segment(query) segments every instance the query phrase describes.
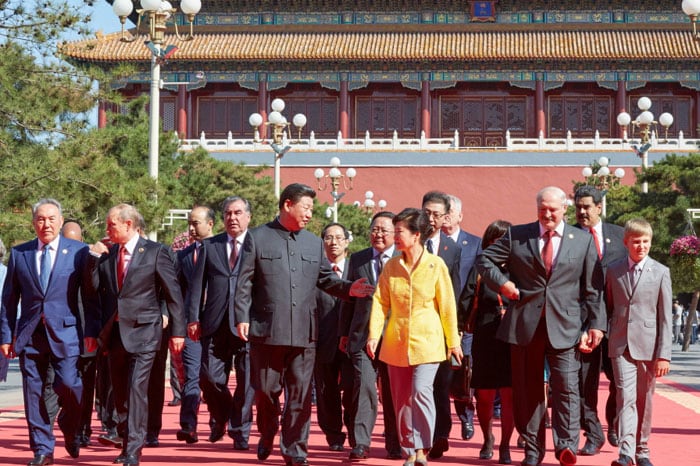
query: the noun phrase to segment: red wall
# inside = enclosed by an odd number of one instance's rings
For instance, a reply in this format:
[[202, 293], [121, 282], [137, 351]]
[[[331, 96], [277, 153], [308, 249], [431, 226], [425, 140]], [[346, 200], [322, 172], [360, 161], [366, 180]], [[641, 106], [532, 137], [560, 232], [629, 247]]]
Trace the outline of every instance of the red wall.
[[[536, 220], [536, 194], [543, 186], [557, 185], [568, 193], [572, 193], [572, 180], [582, 180], [581, 167], [472, 167], [358, 167], [353, 190], [348, 192], [340, 202], [350, 204], [356, 201], [364, 202], [364, 193], [368, 190], [373, 190], [375, 203], [380, 199], [387, 200], [387, 210], [397, 212], [406, 207], [420, 207], [422, 195], [429, 190], [441, 190], [457, 196], [462, 200], [464, 217], [462, 228], [480, 237], [489, 222], [501, 218], [517, 224]], [[316, 188], [317, 183], [313, 175], [314, 167], [281, 167], [281, 187], [293, 182], [301, 182]], [[328, 190], [319, 192], [319, 200], [331, 204], [332, 200]], [[633, 184], [634, 178], [632, 169], [628, 169], [624, 184]], [[272, 176], [272, 169], [264, 173]]]

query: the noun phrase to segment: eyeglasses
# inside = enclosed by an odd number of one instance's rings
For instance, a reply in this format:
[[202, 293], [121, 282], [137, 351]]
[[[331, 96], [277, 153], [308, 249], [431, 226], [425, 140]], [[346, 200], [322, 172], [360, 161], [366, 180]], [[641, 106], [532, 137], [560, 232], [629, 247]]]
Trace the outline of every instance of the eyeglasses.
[[424, 210], [427, 216], [432, 217], [438, 219], [445, 217], [448, 214], [435, 211], [425, 210]]
[[327, 243], [332, 243], [334, 240], [339, 243], [347, 239], [343, 236], [333, 236], [329, 235], [324, 237], [324, 241]]
[[381, 228], [373, 228], [370, 230], [372, 235], [380, 236], [379, 235], [387, 236], [394, 233], [394, 230], [385, 229]]

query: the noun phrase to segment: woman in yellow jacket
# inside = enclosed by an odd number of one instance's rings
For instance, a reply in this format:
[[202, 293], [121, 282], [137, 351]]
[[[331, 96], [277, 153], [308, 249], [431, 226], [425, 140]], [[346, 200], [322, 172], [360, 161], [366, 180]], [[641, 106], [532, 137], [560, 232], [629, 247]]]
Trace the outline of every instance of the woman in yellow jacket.
[[383, 268], [373, 299], [367, 346], [368, 355], [374, 359], [379, 339], [384, 331], [379, 358], [388, 365], [391, 390], [402, 449], [407, 458], [404, 466], [427, 465], [426, 453], [431, 446], [435, 424], [435, 407], [433, 395], [433, 382], [439, 363], [452, 356], [460, 364], [462, 355], [457, 325], [455, 298], [449, 273], [443, 259], [424, 250], [424, 241], [430, 236], [431, 228], [428, 217], [422, 210], [411, 208], [402, 210], [393, 220], [396, 249], [403, 254], [390, 259]]

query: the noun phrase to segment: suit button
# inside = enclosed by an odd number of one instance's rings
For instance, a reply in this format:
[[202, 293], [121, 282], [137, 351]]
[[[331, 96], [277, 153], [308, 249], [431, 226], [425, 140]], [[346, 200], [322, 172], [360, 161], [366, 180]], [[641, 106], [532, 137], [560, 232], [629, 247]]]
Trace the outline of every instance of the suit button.
[[292, 250], [290, 253], [290, 256], [294, 256], [295, 254], [294, 250], [293, 252]]
[[294, 268], [293, 266], [291, 269], [292, 272], [295, 272], [296, 270], [295, 266]]
[[292, 303], [293, 308], [295, 305], [296, 307], [296, 302], [295, 301], [293, 302]]

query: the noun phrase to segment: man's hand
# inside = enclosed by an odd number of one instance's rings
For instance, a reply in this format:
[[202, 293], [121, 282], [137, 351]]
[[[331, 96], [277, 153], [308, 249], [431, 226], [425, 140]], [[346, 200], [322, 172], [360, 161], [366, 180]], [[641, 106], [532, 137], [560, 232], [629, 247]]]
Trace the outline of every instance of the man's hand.
[[169, 323], [169, 318], [167, 315], [163, 315], [162, 318], [162, 328], [165, 329], [166, 329]]
[[198, 342], [201, 336], [201, 330], [199, 324], [199, 322], [192, 322], [188, 324], [187, 329], [187, 334], [189, 338], [193, 341]]
[[248, 342], [249, 327], [249, 323], [239, 323], [237, 326], [238, 334], [240, 338], [244, 341]]
[[347, 347], [349, 339], [347, 336], [341, 336], [339, 340], [339, 345], [338, 347], [341, 352], [346, 353], [347, 353]]
[[84, 340], [84, 349], [86, 353], [92, 353], [96, 351], [98, 346], [97, 338], [93, 337], [85, 337]]
[[184, 347], [184, 337], [171, 337], [169, 343], [169, 348], [172, 354], [180, 354], [182, 351]]
[[371, 359], [375, 359], [375, 354], [378, 344], [378, 339], [374, 338], [372, 339], [368, 339], [366, 346], [366, 350], [368, 355]]
[[12, 359], [16, 356], [14, 352], [14, 349], [12, 344], [4, 344], [0, 345], [0, 351], [4, 357], [8, 359]]
[[89, 247], [90, 252], [96, 255], [100, 255], [109, 253], [109, 250], [107, 246], [103, 243], [99, 241]]
[[374, 286], [367, 282], [367, 278], [360, 278], [352, 283], [349, 294], [350, 296], [363, 298], [372, 295], [375, 289]]
[[663, 359], [655, 359], [655, 366], [654, 371], [656, 377], [662, 377], [668, 374], [670, 370], [670, 361]]
[[458, 346], [453, 348], [449, 348], [447, 352], [447, 359], [450, 360], [452, 356], [454, 356], [461, 366], [463, 355], [463, 353], [461, 347], [462, 346]]
[[500, 287], [500, 293], [511, 301], [518, 300], [520, 295], [519, 290], [513, 282], [509, 280]]

